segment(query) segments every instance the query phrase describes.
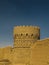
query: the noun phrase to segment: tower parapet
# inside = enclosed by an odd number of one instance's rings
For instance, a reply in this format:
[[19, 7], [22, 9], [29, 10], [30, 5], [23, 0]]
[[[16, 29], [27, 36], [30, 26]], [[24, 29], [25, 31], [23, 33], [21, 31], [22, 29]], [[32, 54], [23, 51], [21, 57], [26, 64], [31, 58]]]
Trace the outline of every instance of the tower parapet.
[[[20, 47], [23, 46], [21, 45], [26, 46], [24, 45], [23, 44], [28, 43], [29, 46], [29, 40], [30, 41], [34, 42], [33, 41], [33, 40], [37, 40], [40, 39], [40, 28], [36, 26], [17, 26], [15, 27], [14, 28], [14, 32], [13, 30], [14, 34], [14, 47], [17, 46], [15, 47]], [[24, 43], [24, 42], [25, 42], [26, 43]]]

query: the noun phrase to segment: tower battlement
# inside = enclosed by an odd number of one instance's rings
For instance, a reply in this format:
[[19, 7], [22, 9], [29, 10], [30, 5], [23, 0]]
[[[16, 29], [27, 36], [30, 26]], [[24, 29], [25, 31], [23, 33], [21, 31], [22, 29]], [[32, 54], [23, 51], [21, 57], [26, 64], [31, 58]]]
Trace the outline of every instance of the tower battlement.
[[24, 26], [15, 26], [14, 29], [14, 34], [17, 33], [30, 33], [30, 34], [35, 31], [35, 32], [40, 30], [40, 28], [36, 26], [26, 26], [22, 25]]
[[[14, 35], [14, 45], [15, 43], [14, 47], [15, 45], [16, 47], [18, 42], [20, 46], [21, 44], [21, 47], [26, 39], [27, 43], [28, 41], [33, 40], [31, 41], [40, 39], [40, 28], [36, 26], [26, 26], [22, 25], [24, 26], [18, 26], [14, 27], [14, 31], [12, 32], [14, 32], [13, 37]], [[28, 44], [29, 44], [29, 43], [28, 42]], [[28, 45], [27, 44], [27, 46], [28, 46]]]

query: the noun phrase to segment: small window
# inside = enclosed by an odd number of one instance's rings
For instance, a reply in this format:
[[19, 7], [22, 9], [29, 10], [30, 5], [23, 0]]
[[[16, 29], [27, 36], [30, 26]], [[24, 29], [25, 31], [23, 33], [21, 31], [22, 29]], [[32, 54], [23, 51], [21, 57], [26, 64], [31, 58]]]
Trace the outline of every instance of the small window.
[[23, 35], [21, 32], [21, 37]]
[[28, 36], [28, 33], [26, 33], [26, 36]]
[[33, 36], [33, 34], [30, 35]]

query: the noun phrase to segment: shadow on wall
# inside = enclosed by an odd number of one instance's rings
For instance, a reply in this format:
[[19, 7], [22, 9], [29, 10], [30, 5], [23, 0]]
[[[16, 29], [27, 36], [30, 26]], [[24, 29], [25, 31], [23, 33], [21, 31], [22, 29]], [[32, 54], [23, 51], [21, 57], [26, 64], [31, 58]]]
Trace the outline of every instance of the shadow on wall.
[[0, 65], [10, 65], [12, 63], [7, 59], [4, 59], [0, 60]]

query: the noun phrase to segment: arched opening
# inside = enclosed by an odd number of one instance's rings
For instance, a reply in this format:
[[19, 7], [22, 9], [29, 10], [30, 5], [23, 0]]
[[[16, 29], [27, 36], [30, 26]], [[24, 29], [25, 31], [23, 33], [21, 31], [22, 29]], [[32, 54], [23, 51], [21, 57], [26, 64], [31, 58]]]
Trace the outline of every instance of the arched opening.
[[26, 33], [26, 36], [28, 36], [28, 33]]
[[33, 34], [30, 35], [33, 36]]
[[23, 35], [21, 32], [21, 37]]

